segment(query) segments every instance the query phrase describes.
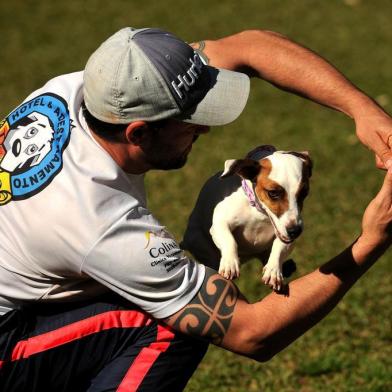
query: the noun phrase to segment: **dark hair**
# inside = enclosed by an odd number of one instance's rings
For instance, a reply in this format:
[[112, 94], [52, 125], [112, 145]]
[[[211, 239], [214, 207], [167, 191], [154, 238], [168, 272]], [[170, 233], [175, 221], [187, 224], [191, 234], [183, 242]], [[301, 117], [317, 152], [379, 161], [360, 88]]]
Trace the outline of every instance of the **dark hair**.
[[98, 119], [91, 114], [88, 110], [86, 106], [84, 101], [82, 101], [82, 112], [87, 124], [91, 130], [99, 136], [106, 139], [113, 140], [120, 140], [128, 124], [114, 124], [105, 122]]
[[[129, 124], [118, 124], [108, 123], [100, 120], [93, 116], [88, 110], [83, 100], [81, 105], [83, 114], [87, 124], [91, 130], [99, 136], [105, 139], [115, 141], [123, 140], [123, 136], [124, 132], [128, 125]], [[148, 122], [149, 127], [154, 130], [160, 129], [164, 127], [167, 121], [166, 119], [152, 122]]]

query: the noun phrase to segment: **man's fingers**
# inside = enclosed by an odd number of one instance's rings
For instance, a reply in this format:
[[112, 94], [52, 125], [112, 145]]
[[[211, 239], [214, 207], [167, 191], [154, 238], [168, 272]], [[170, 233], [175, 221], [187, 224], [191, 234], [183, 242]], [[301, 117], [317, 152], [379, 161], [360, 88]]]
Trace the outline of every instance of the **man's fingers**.
[[392, 189], [392, 167], [389, 167], [387, 173], [385, 177], [384, 184], [388, 184], [386, 185]]
[[390, 159], [385, 162], [385, 164], [376, 154], [375, 156], [376, 166], [378, 169], [387, 170], [391, 167], [392, 167], [392, 160]]
[[380, 192], [380, 194], [388, 195], [388, 196], [392, 197], [392, 168], [391, 166], [388, 170], [384, 179], [384, 182]]
[[387, 148], [383, 142], [382, 141], [382, 145], [379, 146], [379, 151], [375, 150], [376, 154], [380, 159], [385, 169], [386, 168], [387, 169], [392, 166], [392, 152], [388, 147]]
[[387, 170], [387, 169], [382, 160], [376, 155], [375, 156], [376, 166], [378, 169]]
[[375, 134], [370, 146], [376, 154], [376, 166], [381, 169], [387, 169], [392, 166], [392, 139], [391, 135], [386, 142], [377, 134]]

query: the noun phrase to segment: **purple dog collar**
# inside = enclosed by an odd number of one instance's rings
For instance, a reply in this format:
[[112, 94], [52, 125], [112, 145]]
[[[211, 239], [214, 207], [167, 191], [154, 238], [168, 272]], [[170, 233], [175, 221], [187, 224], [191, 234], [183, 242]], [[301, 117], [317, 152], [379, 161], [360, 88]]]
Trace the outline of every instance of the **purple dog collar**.
[[243, 179], [241, 183], [242, 184], [242, 188], [246, 195], [248, 199], [251, 206], [256, 208], [258, 211], [263, 212], [264, 212], [264, 210], [261, 206], [260, 203], [257, 202], [256, 197], [254, 192], [248, 185], [245, 179]]

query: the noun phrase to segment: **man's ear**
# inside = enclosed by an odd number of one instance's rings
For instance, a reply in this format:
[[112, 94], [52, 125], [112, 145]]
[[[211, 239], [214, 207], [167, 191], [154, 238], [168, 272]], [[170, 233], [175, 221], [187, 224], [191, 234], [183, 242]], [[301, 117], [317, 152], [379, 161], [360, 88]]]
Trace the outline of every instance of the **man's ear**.
[[126, 140], [130, 143], [137, 145], [143, 144], [142, 143], [146, 135], [146, 131], [148, 130], [148, 126], [146, 122], [144, 121], [136, 121], [129, 124], [128, 125], [125, 131]]
[[224, 178], [234, 174], [237, 174], [243, 178], [248, 179], [252, 181], [257, 177], [261, 168], [259, 162], [254, 160], [245, 158], [246, 159], [230, 160], [225, 161], [225, 168], [223, 173], [219, 177]]

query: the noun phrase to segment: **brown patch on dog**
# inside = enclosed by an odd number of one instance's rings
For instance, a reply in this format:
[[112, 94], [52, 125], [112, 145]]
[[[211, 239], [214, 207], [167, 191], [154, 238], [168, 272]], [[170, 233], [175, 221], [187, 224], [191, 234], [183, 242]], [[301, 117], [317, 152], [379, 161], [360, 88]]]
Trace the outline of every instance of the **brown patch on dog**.
[[[258, 163], [260, 163], [261, 169], [257, 177], [255, 189], [256, 194], [260, 201], [261, 201], [278, 217], [288, 210], [289, 203], [286, 190], [277, 183], [269, 178], [270, 173], [272, 169], [272, 165], [269, 159], [263, 159]], [[267, 191], [278, 191], [283, 195], [277, 200], [272, 200], [269, 196]]]

